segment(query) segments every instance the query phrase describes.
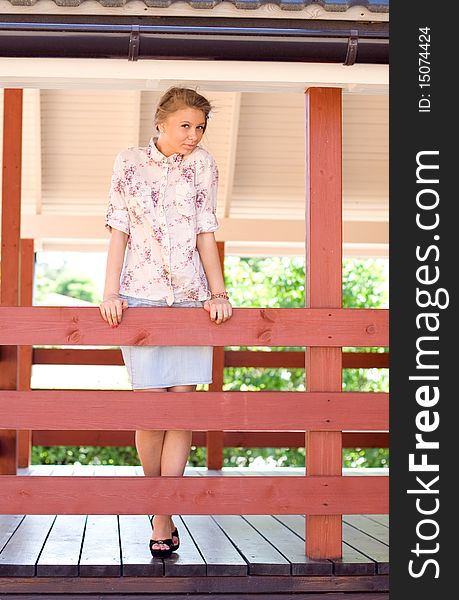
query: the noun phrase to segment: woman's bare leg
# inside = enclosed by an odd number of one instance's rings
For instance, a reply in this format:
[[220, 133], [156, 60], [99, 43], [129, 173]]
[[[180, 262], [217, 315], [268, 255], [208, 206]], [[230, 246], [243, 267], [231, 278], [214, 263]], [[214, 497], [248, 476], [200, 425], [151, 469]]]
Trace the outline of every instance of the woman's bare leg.
[[[161, 475], [176, 476], [182, 476], [184, 472], [188, 459], [191, 447], [192, 437], [192, 430], [167, 430], [165, 433], [161, 458]], [[180, 385], [178, 386], [172, 386], [167, 388], [169, 392], [182, 392], [195, 391], [197, 385]], [[170, 520], [172, 531], [175, 527], [170, 515]], [[179, 542], [174, 535], [173, 543]]]
[[[184, 472], [188, 459], [191, 446], [192, 430], [167, 430], [165, 433], [161, 458], [161, 475], [178, 476], [182, 476]], [[167, 388], [169, 392], [188, 392], [195, 391], [197, 385], [180, 385], [178, 386], [172, 386]]]
[[[165, 432], [164, 430], [136, 430], [135, 435], [135, 441], [137, 450], [143, 469], [145, 476], [161, 476], [161, 457]], [[157, 517], [156, 514], [153, 520], [154, 536], [152, 533], [152, 539], [166, 539], [171, 537], [170, 515]], [[148, 388], [135, 391], [148, 392], [152, 391], [163, 392], [167, 392], [167, 388]], [[167, 549], [166, 544], [154, 544], [153, 549]]]

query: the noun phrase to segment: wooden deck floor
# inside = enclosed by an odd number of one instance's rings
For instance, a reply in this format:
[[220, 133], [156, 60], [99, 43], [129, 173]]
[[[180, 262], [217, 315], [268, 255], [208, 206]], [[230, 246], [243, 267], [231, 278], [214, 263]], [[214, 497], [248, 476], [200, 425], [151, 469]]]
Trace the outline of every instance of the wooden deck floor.
[[[153, 559], [147, 546], [152, 531], [148, 515], [0, 515], [0, 598], [13, 598], [18, 593], [22, 599], [44, 597], [51, 593], [67, 598], [94, 598], [93, 594], [111, 594], [110, 599], [132, 598], [141, 593], [143, 598], [201, 598], [222, 594], [229, 600], [237, 598], [300, 598], [314, 592], [314, 598], [345, 599], [387, 600], [388, 596], [389, 550], [388, 515], [343, 515], [343, 555], [341, 560], [308, 560], [304, 554], [304, 515], [187, 515], [173, 516], [181, 537], [181, 548], [168, 559]], [[142, 467], [115, 467], [57, 466], [19, 469], [20, 475], [143, 475]], [[225, 469], [218, 471], [186, 467], [185, 476], [280, 475], [304, 475], [304, 469], [284, 468], [266, 471], [255, 471], [251, 469]], [[388, 474], [386, 469], [372, 470], [371, 474]], [[344, 474], [356, 474], [356, 470], [345, 470]], [[363, 476], [366, 470], [358, 470]]]

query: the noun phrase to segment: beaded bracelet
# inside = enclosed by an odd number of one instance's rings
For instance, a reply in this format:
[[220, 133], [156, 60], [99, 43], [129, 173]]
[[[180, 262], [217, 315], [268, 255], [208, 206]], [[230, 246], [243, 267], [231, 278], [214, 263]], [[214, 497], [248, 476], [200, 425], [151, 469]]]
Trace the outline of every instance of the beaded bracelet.
[[223, 291], [225, 292], [213, 293], [211, 293], [211, 299], [218, 298], [225, 298], [223, 299], [229, 300], [229, 296], [227, 291]]

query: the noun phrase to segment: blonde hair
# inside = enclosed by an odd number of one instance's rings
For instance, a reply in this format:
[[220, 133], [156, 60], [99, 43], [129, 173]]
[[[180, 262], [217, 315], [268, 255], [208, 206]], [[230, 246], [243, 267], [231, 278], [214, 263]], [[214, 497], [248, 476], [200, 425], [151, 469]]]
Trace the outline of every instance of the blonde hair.
[[188, 107], [200, 110], [205, 114], [205, 123], [203, 133], [205, 132], [209, 115], [213, 107], [206, 98], [194, 90], [189, 88], [173, 86], [166, 91], [159, 100], [154, 118], [154, 124], [158, 132], [158, 124], [166, 120], [169, 115], [180, 109]]

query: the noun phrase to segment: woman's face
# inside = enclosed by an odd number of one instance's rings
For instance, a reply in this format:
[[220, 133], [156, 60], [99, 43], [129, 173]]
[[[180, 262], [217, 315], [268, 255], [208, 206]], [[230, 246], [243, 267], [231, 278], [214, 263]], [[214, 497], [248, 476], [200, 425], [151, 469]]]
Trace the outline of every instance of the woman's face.
[[196, 145], [201, 141], [204, 132], [205, 122], [205, 115], [203, 111], [195, 108], [186, 107], [178, 110], [168, 116], [166, 120], [158, 125], [160, 133], [158, 141], [160, 146], [159, 150], [167, 156], [174, 153], [187, 154], [191, 153]]

